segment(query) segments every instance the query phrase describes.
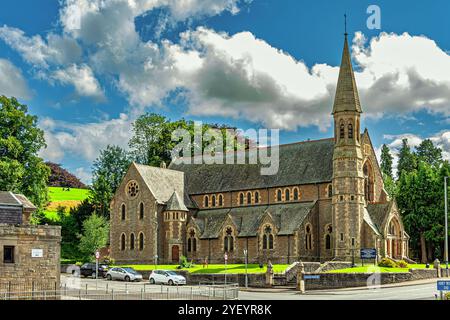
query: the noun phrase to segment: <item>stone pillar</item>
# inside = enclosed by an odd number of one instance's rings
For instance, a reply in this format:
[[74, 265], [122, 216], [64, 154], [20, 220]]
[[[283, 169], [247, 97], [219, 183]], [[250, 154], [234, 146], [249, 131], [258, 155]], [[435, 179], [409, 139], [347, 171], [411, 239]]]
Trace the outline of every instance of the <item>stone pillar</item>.
[[304, 268], [304, 264], [301, 262], [300, 261], [297, 275], [297, 290], [301, 292], [299, 293], [305, 293], [305, 284], [304, 277], [305, 273]]
[[434, 267], [436, 270], [437, 274], [437, 278], [441, 278], [442, 274], [441, 276], [441, 267], [440, 262], [437, 258], [434, 262]]
[[266, 287], [272, 287], [273, 285], [273, 274], [274, 274], [273, 270], [273, 266], [270, 260], [269, 261], [267, 266], [266, 279]]

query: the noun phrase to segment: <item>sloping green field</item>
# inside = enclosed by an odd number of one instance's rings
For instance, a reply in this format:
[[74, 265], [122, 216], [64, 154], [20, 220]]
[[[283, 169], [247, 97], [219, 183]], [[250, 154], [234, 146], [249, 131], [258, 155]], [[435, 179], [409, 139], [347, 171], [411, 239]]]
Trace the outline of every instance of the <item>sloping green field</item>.
[[70, 188], [69, 192], [66, 188], [55, 187], [49, 187], [49, 192], [50, 202], [45, 211], [46, 218], [53, 221], [58, 221], [58, 217], [57, 213], [58, 207], [65, 207], [67, 212], [72, 208], [77, 206], [84, 200], [88, 197], [89, 190], [85, 189], [80, 189]]

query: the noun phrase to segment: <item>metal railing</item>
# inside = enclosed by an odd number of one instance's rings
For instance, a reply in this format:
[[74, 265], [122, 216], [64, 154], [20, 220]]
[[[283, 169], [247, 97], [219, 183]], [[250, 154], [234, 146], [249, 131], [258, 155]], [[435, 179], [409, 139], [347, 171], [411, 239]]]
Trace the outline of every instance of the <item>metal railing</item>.
[[185, 286], [153, 286], [150, 288], [143, 286], [124, 290], [110, 289], [101, 289], [89, 288], [77, 289], [61, 287], [56, 290], [30, 290], [16, 291], [12, 290], [4, 291], [0, 291], [0, 300], [238, 300], [239, 288], [238, 284], [228, 284], [226, 285]]

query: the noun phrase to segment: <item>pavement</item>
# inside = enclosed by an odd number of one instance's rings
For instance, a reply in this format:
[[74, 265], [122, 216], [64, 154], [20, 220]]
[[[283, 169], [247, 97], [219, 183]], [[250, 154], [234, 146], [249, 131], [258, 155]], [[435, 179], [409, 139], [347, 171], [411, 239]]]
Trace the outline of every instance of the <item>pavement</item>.
[[[422, 280], [405, 282], [393, 284], [383, 285], [376, 288], [370, 288], [364, 287], [327, 290], [317, 290], [307, 291], [304, 295], [288, 287], [268, 288], [248, 288], [250, 289], [241, 288], [239, 292], [239, 299], [242, 300], [434, 300], [436, 294], [439, 294], [436, 284], [437, 279]], [[147, 281], [135, 283], [130, 283], [119, 281], [108, 281], [104, 279], [74, 278], [68, 275], [62, 275], [61, 280], [62, 286], [73, 287], [80, 289], [99, 290], [103, 290], [107, 291], [113, 289], [116, 291], [141, 292], [143, 290], [149, 293], [165, 292], [168, 286], [164, 285], [150, 285]], [[183, 286], [183, 289], [188, 289], [190, 286]], [[442, 278], [438, 280], [450, 280]]]

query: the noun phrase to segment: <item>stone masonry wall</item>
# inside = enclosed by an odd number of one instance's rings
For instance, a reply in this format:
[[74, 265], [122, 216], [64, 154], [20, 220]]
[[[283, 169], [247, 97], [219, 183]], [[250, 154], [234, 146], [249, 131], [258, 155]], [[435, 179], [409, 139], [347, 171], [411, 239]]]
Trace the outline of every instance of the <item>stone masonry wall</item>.
[[[59, 289], [60, 279], [60, 252], [61, 230], [60, 226], [19, 226], [0, 224], [0, 263], [0, 291], [7, 290], [5, 286], [12, 285], [13, 288], [18, 285], [27, 285], [31, 288], [33, 281], [41, 289], [54, 289], [56, 285]], [[14, 246], [14, 263], [4, 263], [3, 258], [3, 251], [5, 246]], [[32, 249], [41, 249], [43, 254], [42, 257], [32, 257]]]

